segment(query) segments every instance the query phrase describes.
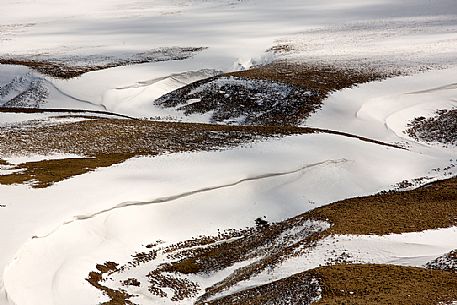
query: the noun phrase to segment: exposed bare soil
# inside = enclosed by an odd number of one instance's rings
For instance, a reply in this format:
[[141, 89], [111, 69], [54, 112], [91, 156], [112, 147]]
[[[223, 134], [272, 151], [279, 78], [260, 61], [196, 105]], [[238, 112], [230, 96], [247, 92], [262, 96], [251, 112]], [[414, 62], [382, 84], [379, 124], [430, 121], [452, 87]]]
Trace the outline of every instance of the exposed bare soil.
[[103, 285], [103, 275], [112, 272], [116, 271], [118, 264], [111, 262], [105, 262], [107, 263], [97, 265], [96, 267], [97, 271], [90, 272], [89, 276], [86, 280], [92, 285], [101, 291], [107, 296], [108, 296], [110, 300], [101, 304], [102, 305], [135, 305], [128, 299], [133, 296], [124, 291], [111, 289]]
[[326, 304], [331, 305], [336, 304], [408, 304], [435, 305], [441, 302], [449, 302], [457, 299], [457, 278], [455, 275], [442, 271], [429, 270], [420, 268], [404, 267], [388, 265], [342, 265], [319, 268], [310, 272], [319, 280], [323, 289], [322, 300], [315, 304]]
[[321, 288], [318, 281], [312, 276], [314, 275], [303, 273], [305, 274], [297, 274], [283, 280], [276, 281], [270, 284], [242, 291], [213, 301], [198, 303], [196, 304], [221, 305], [229, 304], [234, 305], [287, 305], [294, 304], [307, 305], [311, 304], [321, 296]]
[[0, 155], [48, 154], [53, 153], [72, 153], [91, 156], [99, 154], [114, 154], [156, 155], [161, 153], [209, 150], [231, 147], [267, 136], [275, 136], [308, 133], [313, 133], [314, 129], [306, 128], [243, 127], [201, 124], [193, 124], [139, 120], [96, 119], [62, 124], [43, 124], [39, 121], [34, 121], [19, 125], [3, 127], [0, 136]]
[[226, 75], [250, 79], [267, 80], [289, 84], [309, 90], [318, 92], [321, 95], [326, 95], [331, 92], [354, 86], [354, 85], [383, 79], [392, 76], [392, 73], [380, 72], [379, 70], [366, 68], [358, 70], [349, 68], [344, 68], [328, 65], [327, 66], [322, 64], [318, 65], [283, 62], [279, 62], [268, 65], [258, 67], [248, 70], [230, 73]]
[[[9, 174], [0, 176], [0, 184], [12, 184], [29, 183], [34, 187], [46, 187], [54, 183], [76, 175], [80, 175], [100, 167], [105, 167], [122, 162], [134, 156], [153, 156], [166, 153], [204, 151], [228, 148], [263, 139], [269, 137], [308, 133], [312, 133], [317, 131], [306, 128], [290, 128], [256, 127], [248, 128], [198, 124], [189, 124], [140, 120], [122, 120], [83, 116], [87, 120], [70, 123], [56, 124], [51, 124], [40, 121], [33, 121], [17, 125], [0, 127], [0, 155], [4, 156], [23, 155], [47, 155], [55, 153], [68, 153], [81, 155], [86, 158], [69, 158], [26, 163], [11, 167], [12, 170], [22, 170]], [[69, 117], [79, 117], [73, 115]]]

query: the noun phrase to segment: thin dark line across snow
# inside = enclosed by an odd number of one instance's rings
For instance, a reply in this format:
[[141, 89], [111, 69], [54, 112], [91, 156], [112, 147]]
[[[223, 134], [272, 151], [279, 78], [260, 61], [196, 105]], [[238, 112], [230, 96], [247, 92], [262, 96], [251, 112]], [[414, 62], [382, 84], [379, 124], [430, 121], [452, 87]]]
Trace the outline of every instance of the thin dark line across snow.
[[[105, 209], [89, 214], [76, 216], [71, 220], [65, 222], [61, 225], [67, 225], [77, 221], [87, 220], [114, 210], [130, 207], [138, 206], [142, 206], [162, 203], [171, 202], [183, 198], [189, 197], [198, 194], [236, 186], [246, 182], [254, 181], [289, 175], [291, 175], [312, 168], [325, 165], [335, 165], [348, 162], [349, 160], [342, 158], [343, 159], [331, 160], [326, 160], [321, 162], [303, 165], [300, 168], [288, 171], [268, 173], [254, 176], [238, 180], [237, 181], [221, 185], [206, 187], [169, 196], [161, 197], [148, 201], [124, 202], [109, 208]], [[35, 236], [32, 238], [44, 238], [49, 236], [60, 228], [60, 226], [47, 234], [40, 236]]]
[[419, 91], [412, 92], [406, 93], [411, 95], [414, 94], [418, 94], [431, 93], [444, 90], [450, 90], [457, 89], [457, 83], [452, 83], [443, 86], [427, 89]]

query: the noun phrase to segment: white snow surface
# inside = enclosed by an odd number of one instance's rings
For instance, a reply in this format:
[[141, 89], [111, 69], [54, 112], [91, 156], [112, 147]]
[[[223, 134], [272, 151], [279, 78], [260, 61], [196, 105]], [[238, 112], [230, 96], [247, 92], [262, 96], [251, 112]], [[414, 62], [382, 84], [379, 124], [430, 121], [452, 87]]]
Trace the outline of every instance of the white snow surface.
[[[397, 142], [408, 143], [408, 145], [416, 145], [415, 149], [421, 150], [405, 132], [407, 126], [413, 119], [421, 116], [428, 117], [433, 116], [437, 109], [454, 109], [457, 105], [457, 67], [441, 70], [434, 70], [409, 76], [397, 77], [378, 82], [363, 84], [351, 89], [344, 89], [334, 93], [323, 103], [322, 109], [303, 123], [308, 126], [347, 132], [392, 143]], [[423, 142], [420, 146], [426, 145]], [[450, 149], [455, 151], [455, 147]]]
[[[44, 90], [43, 96], [38, 96], [40, 100], [36, 108], [48, 108], [71, 109], [100, 110], [107, 110], [101, 105], [75, 97], [71, 96], [55, 86], [53, 80], [42, 75], [26, 67], [9, 65], [0, 65], [0, 106], [4, 106], [8, 102], [31, 88], [31, 84], [38, 86]], [[36, 91], [33, 91], [31, 101], [36, 100]], [[36, 105], [30, 104], [31, 108]]]
[[[127, 59], [129, 54], [167, 47], [208, 47], [208, 49], [182, 61], [160, 62], [114, 68], [88, 73], [76, 79], [58, 80], [46, 77], [50, 91], [50, 102], [42, 107], [53, 107], [53, 100], [62, 99], [60, 106], [89, 108], [106, 106], [109, 110], [140, 117], [170, 117], [191, 121], [207, 121], [209, 116], [183, 117], [182, 113], [164, 110], [152, 104], [156, 97], [189, 83], [175, 80], [173, 76], [191, 71], [197, 72], [202, 70], [229, 71], [248, 68], [253, 65], [283, 58], [308, 62], [327, 62], [353, 66], [368, 64], [395, 66], [447, 66], [457, 64], [457, 7], [454, 0], [412, 0], [402, 1], [380, 0], [359, 1], [305, 0], [288, 0], [280, 3], [274, 0], [140, 0], [132, 1], [110, 0], [97, 1], [81, 0], [4, 0], [1, 5], [0, 20], [0, 55], [27, 55], [71, 60], [72, 56], [78, 61], [85, 56], [92, 57], [114, 56]], [[294, 52], [285, 55], [267, 51], [274, 44], [293, 44]], [[196, 73], [190, 81], [207, 77], [206, 73]]]
[[[0, 210], [0, 222], [11, 233], [0, 237], [4, 247], [0, 259], [0, 266], [6, 267], [4, 272], [5, 304], [86, 304], [100, 299], [100, 294], [84, 280], [96, 264], [109, 260], [121, 263], [129, 260], [129, 255], [145, 244], [158, 240], [173, 243], [196, 236], [217, 234], [217, 230], [240, 228], [253, 225], [256, 217], [267, 216], [268, 221], [279, 221], [328, 203], [345, 198], [370, 194], [389, 188], [402, 180], [428, 176], [436, 179], [456, 172], [438, 172], [433, 169], [446, 167], [456, 155], [456, 149], [418, 144], [388, 128], [383, 120], [391, 114], [412, 107], [409, 93], [427, 90], [427, 93], [416, 93], [416, 105], [437, 102], [436, 108], [452, 99], [453, 89], [433, 90], [428, 89], [455, 82], [453, 70], [444, 70], [391, 79], [336, 93], [329, 98], [322, 110], [308, 121], [309, 125], [351, 132], [389, 142], [400, 142], [411, 150], [396, 149], [335, 135], [315, 134], [274, 139], [220, 152], [206, 152], [168, 155], [152, 158], [136, 158], [121, 164], [63, 181], [47, 189], [31, 189], [26, 186], [0, 186], [1, 203], [7, 206]], [[413, 265], [425, 260], [415, 247], [404, 247], [400, 250], [411, 259], [401, 261]], [[357, 115], [360, 109], [369, 109], [376, 97], [388, 101], [372, 115], [363, 117]], [[426, 259], [446, 253], [449, 249], [443, 246], [428, 254]], [[371, 248], [382, 247], [384, 240], [369, 237]], [[455, 230], [437, 230], [450, 241], [454, 238]], [[399, 117], [399, 123], [405, 125], [407, 121], [422, 111]], [[350, 237], [347, 244], [354, 245], [353, 252], [358, 253], [356, 241], [361, 238]], [[248, 284], [265, 283], [266, 279], [261, 278]], [[359, 249], [368, 253], [363, 258], [370, 258], [371, 252], [364, 248]], [[279, 278], [287, 273], [273, 273], [273, 278]], [[388, 102], [394, 95], [396, 103]]]
[[[0, 274], [0, 305], [85, 305], [104, 300], [100, 293], [84, 280], [97, 264], [110, 260], [121, 263], [130, 260], [129, 255], [144, 244], [159, 240], [174, 243], [203, 234], [214, 235], [218, 230], [242, 228], [254, 225], [254, 218], [266, 216], [268, 221], [279, 221], [328, 203], [349, 197], [366, 195], [390, 188], [402, 180], [428, 176], [437, 179], [457, 172], [438, 172], [433, 169], [446, 167], [457, 154], [456, 148], [416, 143], [402, 132], [408, 122], [416, 116], [428, 116], [437, 109], [454, 107], [456, 98], [456, 68], [441, 70], [367, 84], [335, 93], [326, 100], [322, 109], [305, 122], [309, 126], [344, 131], [392, 143], [400, 143], [410, 150], [402, 150], [330, 134], [313, 134], [274, 139], [220, 152], [204, 152], [131, 159], [124, 163], [65, 180], [45, 189], [33, 189], [26, 185], [0, 186], [0, 226], [6, 234], [0, 235]], [[209, 117], [181, 118], [181, 114], [158, 108], [151, 103], [161, 95], [191, 82], [225, 71], [247, 68], [256, 63], [268, 62], [281, 57], [266, 50], [276, 43], [298, 41], [297, 53], [293, 59], [364, 64], [363, 55], [380, 63], [389, 58], [401, 66], [403, 57], [417, 65], [455, 65], [457, 61], [455, 29], [457, 9], [455, 0], [358, 1], [306, 0], [245, 0], [141, 0], [137, 1], [2, 0], [0, 12], [0, 55], [122, 55], [163, 47], [180, 46], [209, 47], [187, 60], [150, 63], [91, 72], [70, 80], [56, 80], [22, 67], [0, 65], [0, 85], [8, 84], [17, 76], [42, 82], [50, 93], [43, 107], [60, 108], [106, 109], [140, 117], [169, 117], [193, 121], [207, 121]], [[449, 251], [456, 238], [456, 228], [383, 237], [339, 236], [321, 242], [313, 262], [301, 269], [312, 268], [330, 249], [347, 250], [359, 261], [384, 262], [415, 266]], [[275, 273], [254, 279], [249, 285], [261, 284], [297, 271], [292, 262]], [[40, 114], [25, 115], [0, 114], [0, 124], [22, 122], [44, 117]]]
[[334, 135], [315, 134], [289, 137], [257, 143], [247, 147], [218, 152], [176, 154], [152, 158], [137, 158], [118, 165], [64, 181], [46, 189], [31, 189], [26, 186], [0, 186], [3, 202], [8, 205], [0, 214], [2, 224], [12, 223], [8, 228], [10, 234], [1, 237], [4, 247], [0, 263], [6, 267], [3, 279], [9, 300], [17, 304], [87, 304], [98, 298], [100, 294], [84, 280], [97, 263], [109, 260], [120, 262], [128, 260], [131, 253], [141, 245], [157, 240], [176, 242], [202, 234], [215, 235], [218, 229], [243, 228], [253, 224], [255, 218], [265, 215], [269, 221], [279, 221], [330, 202], [354, 196], [370, 194], [390, 187], [397, 182], [430, 174], [432, 169], [443, 165], [450, 157], [449, 153], [429, 155], [392, 148]]
[[[83, 112], [70, 113], [63, 110], [60, 112], [26, 113], [14, 112], [0, 112], [0, 126], [5, 127], [19, 127], [32, 126], [37, 124], [42, 125], [62, 124], [67, 123], [91, 119], [91, 117], [110, 118], [120, 118], [116, 115], [99, 113]], [[83, 117], [85, 116], [91, 116], [89, 117]]]

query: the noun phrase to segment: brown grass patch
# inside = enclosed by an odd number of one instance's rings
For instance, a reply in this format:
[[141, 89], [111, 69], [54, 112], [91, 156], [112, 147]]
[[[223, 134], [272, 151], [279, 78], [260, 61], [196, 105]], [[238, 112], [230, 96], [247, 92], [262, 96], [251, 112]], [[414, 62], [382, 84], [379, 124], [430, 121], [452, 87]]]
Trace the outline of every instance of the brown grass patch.
[[233, 305], [286, 305], [291, 304], [310, 305], [319, 295], [319, 285], [317, 280], [313, 280], [313, 277], [307, 274], [296, 274], [286, 279], [273, 282], [269, 284], [260, 286], [252, 289], [248, 289], [216, 300], [210, 301], [197, 302], [198, 305], [224, 305], [228, 304]]
[[317, 65], [282, 62], [277, 62], [272, 64], [258, 67], [243, 71], [229, 73], [225, 75], [250, 79], [263, 80], [267, 80], [289, 84], [309, 90], [318, 92], [324, 98], [331, 92], [354, 86], [354, 85], [383, 79], [398, 74], [384, 73], [374, 69], [364, 69], [360, 70], [345, 68], [341, 68], [329, 65]]
[[388, 265], [338, 265], [319, 268], [308, 272], [318, 278], [323, 290], [323, 298], [315, 304], [325, 304], [329, 305], [338, 304], [381, 304], [408, 304], [435, 305], [441, 302], [457, 301], [457, 277], [453, 274], [447, 272], [420, 268], [394, 266]]
[[457, 276], [443, 271], [430, 270], [419, 268], [384, 265], [336, 265], [323, 267], [297, 274], [278, 281], [243, 291], [209, 302], [204, 302], [199, 304], [222, 305], [228, 304], [235, 305], [298, 304], [309, 304], [316, 296], [316, 289], [310, 279], [317, 279], [322, 290], [321, 300], [312, 304], [321, 305], [339, 305], [343, 304], [360, 305], [372, 304], [383, 305], [399, 304], [424, 305], [435, 305], [441, 302], [448, 302], [457, 299]]
[[45, 188], [55, 183], [77, 175], [81, 175], [101, 167], [108, 167], [114, 164], [121, 163], [133, 156], [132, 155], [126, 154], [101, 154], [91, 158], [69, 158], [61, 159], [45, 160], [34, 162], [29, 162], [17, 165], [11, 169], [20, 170], [21, 171], [6, 175], [0, 175], [0, 184], [7, 185], [29, 183], [35, 188]]
[[[124, 66], [152, 62], [187, 59], [197, 53], [202, 51], [207, 48], [201, 47], [171, 47], [152, 50], [142, 53], [134, 54], [129, 58], [125, 59], [121, 58], [112, 58], [106, 57], [102, 58], [95, 56], [90, 56], [86, 58], [77, 56], [60, 59], [58, 58], [44, 58], [33, 59], [33, 56], [29, 57], [23, 56], [12, 58], [5, 57], [0, 59], [0, 64], [11, 65], [17, 65], [26, 66], [42, 73], [56, 78], [69, 79], [77, 77], [88, 72], [101, 70], [120, 66]], [[77, 61], [77, 64], [72, 63]]]
[[[199, 296], [197, 304], [205, 304], [208, 299], [261, 272], [273, 268], [285, 260], [294, 256], [304, 255], [320, 240], [330, 234], [384, 234], [410, 232], [449, 227], [457, 224], [457, 177], [447, 180], [435, 182], [411, 191], [395, 192], [385, 192], [372, 196], [343, 200], [281, 222], [240, 232], [237, 239], [229, 239], [207, 244], [208, 238], [199, 239], [205, 246], [192, 249], [186, 249], [187, 242], [171, 246], [168, 257], [171, 261], [160, 265], [149, 273], [152, 280], [162, 273], [179, 275], [186, 274], [212, 274], [241, 262], [256, 258], [255, 262], [239, 268], [219, 282], [208, 288]], [[411, 303], [407, 300], [405, 304], [429, 304], [418, 302], [428, 294], [421, 291], [434, 291], [437, 300], [447, 300], [444, 292], [456, 281], [449, 282], [450, 276], [437, 273], [418, 268], [395, 269], [403, 267], [358, 265], [353, 269], [349, 266], [325, 267], [305, 274], [308, 279], [310, 274], [322, 280], [325, 294], [333, 293], [339, 305], [351, 298], [360, 298], [347, 304], [403, 304], [392, 301], [398, 298], [404, 297], [406, 292], [411, 295]], [[301, 278], [294, 276], [294, 280], [286, 279], [275, 286], [265, 286], [215, 301], [208, 304], [283, 304], [278, 300], [284, 300], [294, 296], [304, 297], [299, 287], [293, 285]], [[326, 231], [310, 225], [309, 220], [318, 219], [330, 222], [334, 225]], [[405, 282], [398, 292], [394, 289], [401, 281]], [[416, 278], [422, 278], [418, 285], [420, 291], [415, 289]], [[296, 304], [308, 304], [302, 299], [297, 299]], [[366, 283], [375, 288], [369, 289], [364, 286], [356, 287]], [[442, 280], [444, 286], [436, 288], [437, 283]], [[341, 262], [340, 257], [335, 257], [333, 263]], [[338, 304], [331, 301], [321, 304]], [[176, 284], [174, 280], [168, 279], [170, 283]], [[197, 239], [189, 245], [196, 245]], [[338, 285], [347, 285], [340, 289]], [[328, 277], [335, 282], [327, 281]]]
[[248, 125], [298, 125], [321, 107], [323, 101], [332, 92], [367, 82], [384, 79], [397, 74], [381, 72], [377, 70], [365, 68], [359, 70], [325, 65], [312, 65], [282, 62], [277, 62], [264, 66], [256, 67], [249, 70], [229, 73], [195, 82], [164, 95], [155, 101], [158, 106], [174, 108], [186, 115], [210, 113], [210, 121]]
[[[47, 155], [55, 153], [69, 153], [87, 156], [87, 158], [48, 160], [24, 163], [13, 168], [23, 170], [12, 174], [0, 176], [0, 184], [11, 184], [35, 181], [33, 187], [46, 187], [54, 183], [76, 175], [80, 175], [100, 167], [105, 167], [122, 162], [133, 156], [152, 156], [169, 153], [200, 151], [208, 151], [233, 147], [267, 138], [300, 134], [305, 134], [321, 132], [356, 138], [365, 141], [392, 147], [396, 146], [365, 138], [339, 132], [300, 127], [286, 126], [231, 126], [204, 124], [151, 121], [147, 120], [132, 120], [100, 118], [92, 117], [88, 120], [70, 123], [44, 124], [39, 121], [34, 121], [24, 124], [0, 128], [0, 155]], [[68, 117], [79, 117], [79, 114], [65, 116]]]
[[219, 283], [208, 289], [200, 299], [204, 300], [221, 291], [251, 277], [263, 270], [276, 265], [291, 256], [298, 247], [308, 248], [314, 246], [315, 242], [331, 234], [376, 234], [380, 235], [394, 233], [415, 232], [430, 229], [445, 228], [457, 224], [457, 178], [433, 183], [415, 190], [400, 192], [389, 192], [371, 196], [345, 200], [322, 207], [285, 221], [272, 225], [257, 232], [252, 232], [244, 237], [231, 243], [222, 243], [199, 252], [190, 253], [188, 257], [171, 264], [165, 270], [178, 273], [201, 272], [213, 272], [230, 266], [237, 262], [249, 259], [249, 254], [259, 254], [258, 249], [272, 241], [283, 232], [293, 229], [311, 219], [325, 220], [333, 224], [331, 228], [322, 232], [316, 232], [304, 238], [295, 240], [294, 244], [278, 249], [255, 263], [240, 269]]
[[58, 78], [68, 79], [80, 76], [85, 73], [91, 71], [95, 71], [107, 68], [102, 66], [87, 67], [81, 66], [69, 66], [62, 64], [55, 63], [47, 61], [28, 60], [22, 59], [0, 59], [0, 64], [11, 65], [15, 65], [26, 66], [47, 75]]
[[381, 193], [372, 196], [349, 199], [318, 208], [306, 214], [307, 218], [327, 220], [334, 225], [326, 233], [331, 234], [371, 234], [382, 235], [394, 233], [416, 232], [425, 230], [450, 227], [457, 224], [457, 177], [446, 180], [432, 183], [410, 191]]
[[[159, 154], [221, 149], [235, 146], [260, 139], [266, 137], [315, 132], [311, 129], [287, 128], [277, 129], [269, 127], [249, 128], [220, 126], [216, 125], [170, 123], [139, 120], [94, 119], [72, 123], [48, 125], [42, 124], [38, 121], [31, 124], [2, 128], [0, 135], [0, 155], [47, 155], [55, 153], [71, 153], [86, 156], [86, 158], [72, 158], [31, 162], [18, 165], [11, 169], [22, 171], [0, 176], [0, 184], [7, 185], [21, 183], [32, 182], [33, 187], [46, 187], [56, 182], [78, 175], [86, 173], [100, 167], [105, 167], [122, 162], [134, 156], [154, 156]], [[3, 160], [1, 164], [6, 164]]]
[[28, 126], [4, 128], [0, 134], [0, 155], [10, 155], [62, 153], [72, 153], [91, 156], [99, 154], [113, 154], [156, 155], [161, 153], [209, 150], [232, 147], [268, 137], [310, 133], [317, 131], [310, 128], [284, 127], [279, 128], [273, 127], [251, 127], [165, 122], [142, 120], [97, 119], [63, 124], [43, 125], [38, 121]]
[[104, 264], [100, 264], [96, 266], [98, 271], [92, 271], [86, 280], [93, 286], [101, 291], [110, 298], [110, 300], [101, 304], [102, 305], [134, 305], [134, 303], [128, 300], [133, 296], [122, 290], [117, 290], [111, 289], [103, 285], [102, 286], [103, 278], [103, 274], [108, 274], [117, 270], [118, 264], [113, 262], [107, 262]]
[[[309, 220], [313, 219], [326, 221], [332, 223], [332, 227], [324, 232], [317, 231], [307, 235], [307, 239], [302, 242], [310, 243], [330, 234], [375, 234], [380, 235], [394, 233], [416, 232], [429, 229], [446, 228], [457, 224], [457, 177], [447, 180], [436, 182], [414, 190], [401, 192], [389, 192], [366, 197], [348, 199], [319, 208], [282, 222], [273, 224], [260, 230], [246, 231], [246, 236], [231, 243], [221, 243], [216, 246], [205, 249], [168, 267], [168, 271], [184, 273], [207, 272], [221, 269], [231, 265], [235, 262], [249, 258], [250, 250], [256, 254], [256, 250], [267, 244], [271, 244], [276, 238], [284, 232], [303, 225]], [[278, 251], [283, 255], [286, 251]], [[296, 239], [296, 245], [301, 244]]]

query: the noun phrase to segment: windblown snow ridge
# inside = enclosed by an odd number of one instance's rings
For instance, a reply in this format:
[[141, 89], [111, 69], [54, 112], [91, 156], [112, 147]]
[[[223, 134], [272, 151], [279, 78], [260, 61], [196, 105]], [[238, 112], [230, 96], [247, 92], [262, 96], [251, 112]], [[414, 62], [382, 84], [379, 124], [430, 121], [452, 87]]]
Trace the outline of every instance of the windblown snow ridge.
[[[96, 217], [96, 216], [110, 212], [114, 210], [135, 206], [140, 206], [163, 203], [170, 202], [197, 194], [235, 186], [247, 182], [294, 174], [315, 167], [327, 165], [336, 165], [350, 161], [344, 158], [343, 159], [333, 160], [327, 160], [320, 162], [311, 164], [307, 164], [297, 169], [281, 172], [263, 174], [238, 180], [234, 182], [226, 184], [214, 186], [206, 187], [197, 190], [189, 191], [174, 195], [163, 197], [161, 197], [148, 201], [124, 202], [114, 206], [97, 212], [84, 215], [80, 215], [74, 216], [72, 220], [64, 222], [63, 225], [71, 224], [76, 221], [84, 220]], [[32, 238], [44, 238], [50, 235], [58, 229], [58, 227], [49, 233], [41, 236], [35, 236]]]

